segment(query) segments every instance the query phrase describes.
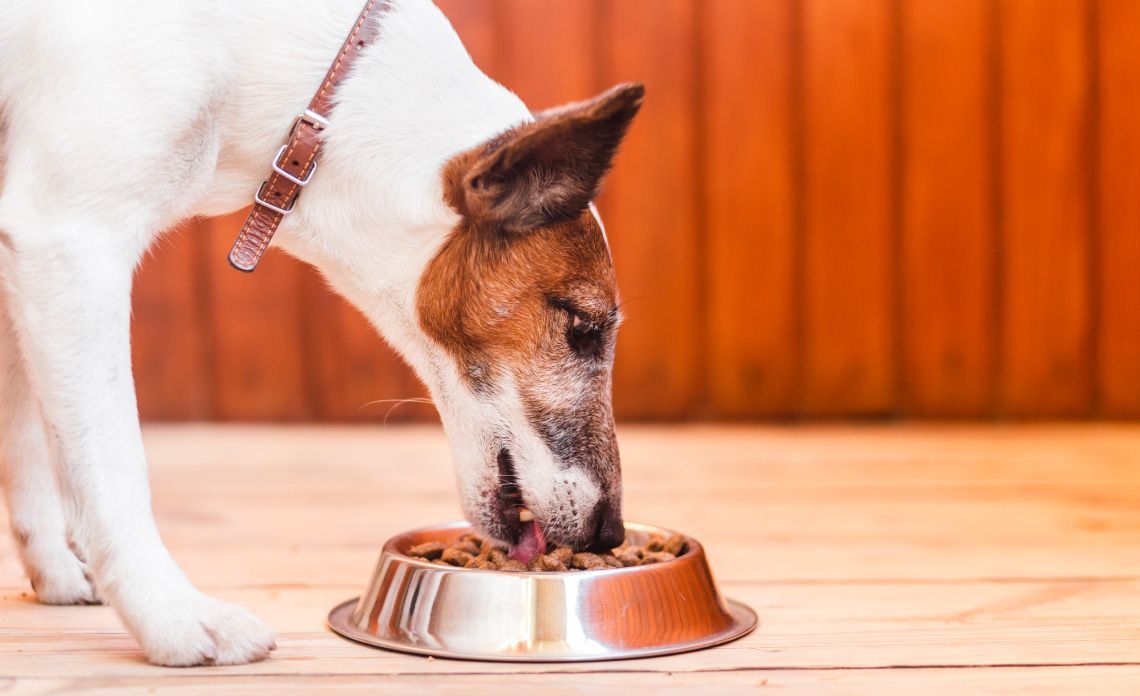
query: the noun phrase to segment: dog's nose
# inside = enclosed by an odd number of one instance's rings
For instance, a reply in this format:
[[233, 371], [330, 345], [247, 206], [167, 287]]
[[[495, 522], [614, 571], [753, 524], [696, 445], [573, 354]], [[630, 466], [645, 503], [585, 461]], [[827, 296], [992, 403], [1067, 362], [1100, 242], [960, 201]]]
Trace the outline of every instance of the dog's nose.
[[621, 513], [620, 505], [613, 505], [606, 501], [600, 502], [595, 517], [595, 525], [589, 549], [594, 552], [606, 552], [620, 545], [625, 540], [625, 531]]

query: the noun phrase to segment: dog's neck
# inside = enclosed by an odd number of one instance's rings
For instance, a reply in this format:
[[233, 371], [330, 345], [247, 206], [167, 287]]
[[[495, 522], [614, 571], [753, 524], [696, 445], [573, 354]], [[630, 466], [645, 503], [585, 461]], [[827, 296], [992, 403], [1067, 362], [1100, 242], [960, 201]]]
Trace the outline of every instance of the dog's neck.
[[522, 100], [478, 70], [443, 14], [428, 0], [391, 0], [392, 10], [384, 16], [380, 38], [360, 56], [350, 75], [338, 88], [335, 105], [314, 178], [275, 240], [283, 249], [320, 269], [337, 290], [354, 302], [405, 355], [416, 352], [401, 326], [414, 319], [414, 296], [422, 270], [459, 219], [443, 200], [441, 169], [450, 158], [531, 117]]

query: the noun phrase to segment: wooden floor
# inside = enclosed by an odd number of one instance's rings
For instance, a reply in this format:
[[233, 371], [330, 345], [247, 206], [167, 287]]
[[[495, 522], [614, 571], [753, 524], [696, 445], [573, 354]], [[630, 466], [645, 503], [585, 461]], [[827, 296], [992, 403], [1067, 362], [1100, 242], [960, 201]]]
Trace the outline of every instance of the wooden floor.
[[205, 590], [252, 608], [280, 631], [279, 648], [267, 662], [240, 667], [175, 670], [151, 667], [107, 607], [44, 607], [35, 603], [7, 538], [0, 542], [0, 692], [41, 693], [77, 688], [119, 694], [164, 688], [181, 692], [270, 693], [335, 690], [408, 693], [431, 689], [464, 694], [515, 689], [593, 693], [637, 689], [714, 692], [774, 689], [781, 693], [1010, 693], [1140, 693], [1140, 426], [898, 426], [626, 427], [620, 431], [625, 469], [627, 517], [683, 529], [704, 541], [724, 593], [754, 606], [762, 625], [744, 640], [701, 653], [615, 663], [521, 666], [421, 658], [367, 648], [339, 639], [323, 625], [329, 607], [360, 592], [382, 541], [397, 531], [458, 516], [446, 442], [430, 427], [324, 428], [151, 427], [146, 431], [156, 508], [164, 538], [191, 577]]

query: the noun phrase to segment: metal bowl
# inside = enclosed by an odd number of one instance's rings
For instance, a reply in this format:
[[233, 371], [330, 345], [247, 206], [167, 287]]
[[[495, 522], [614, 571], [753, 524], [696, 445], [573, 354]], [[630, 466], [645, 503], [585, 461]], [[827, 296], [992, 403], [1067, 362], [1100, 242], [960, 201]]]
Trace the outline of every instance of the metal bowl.
[[[428, 541], [450, 542], [471, 529], [467, 523], [453, 523], [406, 532], [387, 541], [364, 595], [335, 607], [328, 616], [329, 626], [340, 635], [369, 645], [431, 656], [477, 660], [553, 662], [607, 660], [652, 656], [702, 649], [730, 641], [749, 633], [757, 624], [756, 614], [746, 605], [722, 598], [711, 574], [703, 548], [697, 540], [687, 536], [687, 551], [674, 560], [642, 566], [573, 572], [511, 572], [443, 566], [405, 555], [410, 547]], [[643, 545], [651, 534], [671, 535], [671, 530], [639, 524], [626, 524], [627, 536], [635, 543]]]

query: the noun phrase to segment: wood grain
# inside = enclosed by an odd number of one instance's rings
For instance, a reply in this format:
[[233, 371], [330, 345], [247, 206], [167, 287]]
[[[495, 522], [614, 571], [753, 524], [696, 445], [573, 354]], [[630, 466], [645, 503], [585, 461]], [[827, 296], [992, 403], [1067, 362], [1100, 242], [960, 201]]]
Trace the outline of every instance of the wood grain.
[[995, 255], [996, 243], [993, 161], [995, 157], [992, 118], [997, 106], [993, 83], [996, 31], [989, 1], [969, 0], [948, 3], [936, 0], [901, 2], [902, 138], [901, 322], [903, 409], [918, 416], [974, 416], [987, 414], [993, 409], [995, 356]]
[[1003, 413], [1016, 416], [1056, 416], [1088, 414], [1092, 403], [1093, 356], [1090, 350], [1092, 323], [1089, 264], [1091, 251], [1090, 202], [1090, 101], [1087, 3], [1080, 0], [1012, 0], [999, 3], [1001, 32], [1002, 252], [1002, 299], [999, 398]]
[[803, 409], [810, 415], [870, 415], [890, 412], [895, 403], [892, 275], [895, 265], [892, 237], [892, 139], [891, 134], [890, 3], [886, 0], [809, 0], [803, 3], [804, 181], [804, 360]]
[[[1111, 662], [1140, 667], [1133, 650], [1140, 646], [1134, 626], [1140, 614], [1129, 607], [1140, 583], [1097, 583], [1015, 584], [937, 585], [804, 586], [736, 585], [724, 589], [727, 594], [756, 608], [765, 621], [751, 636], [713, 650], [638, 661], [541, 665], [435, 660], [369, 648], [335, 636], [323, 625], [327, 610], [361, 591], [357, 586], [284, 586], [260, 588], [209, 588], [221, 599], [243, 605], [262, 616], [272, 616], [279, 634], [277, 651], [265, 662], [237, 667], [194, 669], [194, 673], [259, 680], [261, 676], [332, 674], [366, 676], [419, 674], [427, 687], [461, 675], [545, 675], [551, 686], [576, 673], [704, 673], [711, 684], [716, 684], [715, 670], [778, 670], [791, 668], [870, 669], [895, 666], [912, 668], [958, 666], [983, 672], [988, 666], [1029, 665], [1053, 666]], [[142, 664], [138, 649], [109, 608], [73, 609], [41, 606], [8, 587], [0, 597], [7, 624], [25, 628], [0, 634], [0, 669], [17, 678], [58, 678], [61, 674], [94, 677], [150, 677], [156, 685], [186, 672]]]
[[560, 0], [499, 0], [495, 8], [498, 16], [499, 58], [498, 80], [522, 98], [532, 110], [540, 110], [571, 101], [585, 99], [599, 89], [595, 27], [596, 7], [592, 2], [565, 3]]
[[[559, 693], [624, 694], [634, 691], [669, 693], [709, 692], [711, 686], [732, 693], [749, 693], [763, 689], [779, 689], [779, 693], [818, 696], [861, 694], [913, 694], [918, 692], [928, 696], [959, 696], [962, 692], [990, 694], [994, 696], [1020, 696], [1026, 693], [1044, 696], [1068, 696], [1074, 693], [1093, 695], [1128, 693], [1140, 677], [1140, 667], [1129, 664], [1097, 666], [1027, 666], [963, 670], [954, 668], [890, 668], [850, 670], [757, 668], [713, 671], [628, 673], [624, 672], [517, 674], [510, 675], [510, 689], [549, 690]], [[422, 667], [423, 671], [400, 674], [381, 674], [266, 675], [255, 680], [222, 674], [204, 675], [191, 671], [163, 677], [162, 684], [167, 691], [191, 693], [222, 688], [237, 694], [321, 693], [329, 690], [337, 693], [400, 694], [423, 692], [433, 672], [431, 667]], [[81, 689], [84, 694], [153, 694], [153, 679], [144, 676], [89, 679], [60, 677], [21, 681], [21, 685], [40, 693], [57, 693]], [[502, 689], [503, 675], [463, 675], [461, 689], [478, 693], [491, 693]]]
[[[627, 518], [681, 528], [703, 540], [722, 582], [857, 582], [1101, 577], [1120, 581], [1140, 576], [1140, 434], [1131, 426], [1069, 426], [983, 427], [959, 426], [759, 428], [698, 426], [666, 428], [623, 426], [620, 430]], [[193, 579], [209, 584], [282, 582], [299, 554], [305, 558], [304, 582], [347, 583], [372, 562], [378, 541], [411, 527], [453, 518], [459, 514], [449, 447], [437, 426], [305, 428], [182, 426], [148, 430], [147, 447], [152, 463], [162, 462], [164, 486], [154, 488], [163, 535]], [[245, 564], [217, 564], [217, 552], [232, 542], [241, 545]], [[268, 526], [264, 520], [286, 513], [286, 517]], [[276, 547], [287, 538], [290, 555]]]
[[248, 274], [234, 270], [227, 262], [226, 256], [246, 214], [243, 210], [233, 215], [212, 219], [204, 225], [208, 254], [203, 257], [201, 270], [211, 285], [210, 308], [213, 319], [212, 335], [214, 360], [213, 385], [215, 417], [224, 420], [303, 420], [314, 416], [314, 399], [307, 364], [299, 280], [306, 271], [302, 265], [278, 251], [272, 250], [254, 273]]
[[626, 427], [621, 430], [630, 517], [677, 526], [703, 540], [724, 593], [756, 608], [763, 622], [754, 634], [724, 647], [685, 655], [605, 664], [521, 665], [434, 660], [366, 648], [333, 636], [323, 625], [328, 608], [361, 591], [382, 541], [394, 532], [458, 515], [446, 440], [437, 427], [147, 427], [156, 511], [165, 540], [192, 578], [209, 593], [252, 608], [281, 633], [273, 659], [251, 666], [174, 670], [150, 667], [107, 607], [48, 607], [33, 603], [8, 536], [0, 537], [0, 685], [16, 694], [80, 688], [130, 694], [157, 687], [192, 692], [212, 687], [254, 693], [283, 689], [435, 689], [457, 684], [478, 691], [508, 681], [516, 688], [618, 691], [636, 687], [723, 690], [764, 685], [808, 693], [1026, 693], [1126, 693], [1140, 672], [1140, 603], [1140, 426], [930, 426]]
[[614, 384], [614, 407], [627, 418], [677, 418], [695, 415], [700, 410], [703, 330], [700, 274], [704, 244], [694, 232], [699, 226], [697, 152], [697, 89], [695, 25], [699, 8], [687, 0], [629, 0], [600, 4], [600, 39], [604, 84], [636, 80], [646, 83], [646, 100], [617, 159], [599, 202], [613, 251], [626, 319], [618, 344]]
[[711, 412], [728, 417], [783, 416], [793, 414], [800, 371], [798, 281], [799, 259], [795, 171], [796, 133], [793, 93], [794, 5], [780, 1], [726, 0], [708, 4], [702, 15], [705, 76], [702, 121], [705, 153], [701, 163], [705, 178], [707, 224], [702, 232], [706, 239], [708, 406]]
[[1140, 30], [1140, 4], [1126, 0], [1108, 0], [1097, 4], [1099, 45], [1099, 114], [1098, 143], [1100, 196], [1099, 301], [1096, 386], [1102, 414], [1111, 417], [1140, 418], [1140, 272], [1140, 181], [1140, 133], [1135, 126], [1140, 120], [1140, 54], [1135, 47], [1135, 38]]
[[213, 416], [213, 382], [207, 377], [213, 373], [212, 350], [212, 319], [208, 302], [211, 289], [202, 272], [205, 244], [202, 220], [194, 220], [164, 234], [143, 261], [135, 276], [132, 297], [132, 355], [139, 410], [152, 420], [202, 420]]
[[308, 347], [305, 371], [314, 395], [316, 417], [321, 420], [342, 422], [363, 421], [396, 422], [412, 420], [430, 420], [435, 411], [431, 406], [417, 403], [399, 404], [402, 399], [428, 397], [426, 389], [394, 350], [386, 344], [359, 311], [334, 292], [314, 269], [303, 269], [299, 279], [304, 325], [302, 337]]

